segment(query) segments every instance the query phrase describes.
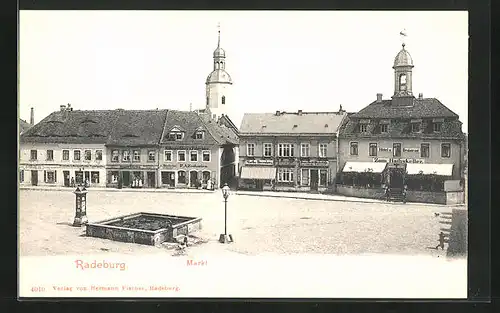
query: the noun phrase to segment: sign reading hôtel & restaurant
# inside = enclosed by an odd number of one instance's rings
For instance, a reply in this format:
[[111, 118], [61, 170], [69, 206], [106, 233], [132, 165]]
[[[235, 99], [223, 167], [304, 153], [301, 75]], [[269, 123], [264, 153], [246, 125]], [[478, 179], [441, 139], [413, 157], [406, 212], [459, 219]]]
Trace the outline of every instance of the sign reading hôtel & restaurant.
[[245, 163], [247, 165], [271, 165], [271, 167], [274, 163], [273, 160], [269, 159], [254, 159], [252, 160], [246, 160]]
[[322, 160], [312, 160], [308, 161], [300, 161], [300, 166], [305, 167], [327, 167], [328, 165], [328, 161]]
[[424, 159], [406, 158], [389, 158], [375, 157], [374, 159], [373, 157], [373, 162], [377, 162], [396, 163], [413, 163], [422, 164], [424, 163]]

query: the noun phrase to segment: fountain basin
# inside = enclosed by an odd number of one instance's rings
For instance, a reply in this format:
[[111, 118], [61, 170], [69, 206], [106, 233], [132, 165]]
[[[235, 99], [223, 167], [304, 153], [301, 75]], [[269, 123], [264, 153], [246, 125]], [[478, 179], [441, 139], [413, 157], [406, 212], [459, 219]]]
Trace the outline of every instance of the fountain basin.
[[150, 213], [140, 212], [132, 214], [121, 216], [93, 223], [86, 223], [86, 235], [90, 237], [94, 237], [124, 242], [148, 245], [157, 245], [166, 242], [175, 242], [178, 235], [187, 235], [201, 229], [201, 218]]

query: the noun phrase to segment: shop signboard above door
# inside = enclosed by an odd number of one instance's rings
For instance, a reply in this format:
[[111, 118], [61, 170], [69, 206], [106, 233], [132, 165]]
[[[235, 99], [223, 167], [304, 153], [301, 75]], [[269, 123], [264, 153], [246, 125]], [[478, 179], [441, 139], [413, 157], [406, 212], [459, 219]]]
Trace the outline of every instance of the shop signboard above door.
[[328, 161], [323, 161], [318, 160], [314, 161], [301, 161], [300, 164], [303, 167], [327, 167], [329, 163]]
[[186, 163], [179, 163], [179, 167], [182, 168], [206, 168], [209, 167], [205, 164], [195, 163], [196, 164]]
[[375, 157], [374, 159], [373, 157], [373, 162], [377, 162], [396, 163], [418, 163], [423, 164], [425, 160], [424, 159], [408, 158], [387, 158]]
[[246, 160], [245, 163], [247, 165], [271, 165], [271, 167], [274, 163], [273, 160], [269, 159], [253, 159], [251, 160]]

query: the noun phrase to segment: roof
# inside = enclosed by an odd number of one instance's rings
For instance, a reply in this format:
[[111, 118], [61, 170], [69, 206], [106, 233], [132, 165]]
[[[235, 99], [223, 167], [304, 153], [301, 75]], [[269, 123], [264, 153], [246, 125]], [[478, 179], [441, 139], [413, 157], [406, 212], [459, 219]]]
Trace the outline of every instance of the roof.
[[19, 119], [19, 130], [20, 134], [24, 133], [26, 131], [30, 128], [32, 127], [32, 125], [21, 119]]
[[52, 113], [21, 136], [21, 142], [58, 143], [99, 143], [113, 145], [146, 145], [157, 144], [161, 136], [167, 110], [87, 110], [57, 111]]
[[[238, 137], [232, 130], [216, 123], [208, 114], [186, 111], [169, 110], [167, 114], [163, 132], [162, 144], [177, 145], [195, 144], [206, 145], [211, 145], [215, 144], [219, 145], [228, 144], [238, 144]], [[186, 133], [182, 141], [168, 141], [168, 133], [175, 127], [182, 129]], [[201, 139], [195, 139], [196, 132], [201, 130], [206, 131], [205, 136]]]
[[352, 118], [412, 118], [449, 117], [458, 118], [458, 115], [441, 103], [438, 99], [432, 98], [426, 98], [420, 99], [414, 98], [413, 102], [413, 106], [392, 105], [392, 100], [383, 100], [380, 102], [375, 101], [355, 114], [351, 115]]
[[398, 54], [396, 56], [394, 62], [394, 67], [403, 66], [409, 66], [413, 67], [413, 61], [411, 56], [407, 50], [406, 51], [405, 46], [403, 43], [402, 48]]
[[240, 135], [247, 134], [332, 134], [337, 132], [342, 121], [346, 115], [333, 112], [314, 112], [290, 113], [282, 112], [278, 115], [273, 113], [248, 113], [244, 114], [240, 129]]
[[208, 75], [206, 80], [206, 84], [213, 83], [225, 83], [232, 84], [232, 79], [230, 75], [223, 69], [215, 69]]

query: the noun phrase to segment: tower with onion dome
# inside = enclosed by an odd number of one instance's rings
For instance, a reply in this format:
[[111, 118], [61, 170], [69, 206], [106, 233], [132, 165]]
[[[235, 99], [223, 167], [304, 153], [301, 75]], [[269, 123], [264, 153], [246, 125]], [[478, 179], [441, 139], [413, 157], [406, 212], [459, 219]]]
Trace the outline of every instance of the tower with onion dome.
[[206, 111], [210, 111], [212, 116], [217, 120], [223, 115], [227, 115], [230, 110], [230, 108], [232, 101], [230, 91], [232, 84], [231, 76], [226, 72], [226, 54], [225, 50], [221, 48], [220, 41], [221, 37], [220, 32], [220, 27], [219, 25], [218, 34], [218, 42], [217, 47], [213, 53], [213, 71], [208, 76], [206, 80]]

